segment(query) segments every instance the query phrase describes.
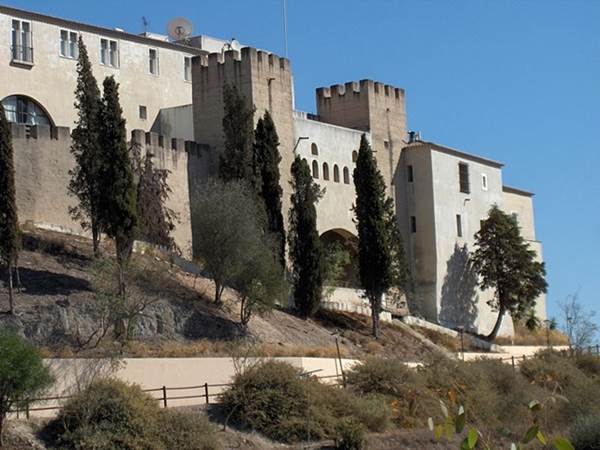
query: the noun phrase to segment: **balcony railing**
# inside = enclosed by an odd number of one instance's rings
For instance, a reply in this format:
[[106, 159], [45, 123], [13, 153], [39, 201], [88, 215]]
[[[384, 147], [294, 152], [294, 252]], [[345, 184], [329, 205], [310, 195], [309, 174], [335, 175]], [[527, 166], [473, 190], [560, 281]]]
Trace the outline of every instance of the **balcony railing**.
[[12, 62], [33, 64], [33, 47], [21, 46], [22, 45], [11, 46], [12, 54]]

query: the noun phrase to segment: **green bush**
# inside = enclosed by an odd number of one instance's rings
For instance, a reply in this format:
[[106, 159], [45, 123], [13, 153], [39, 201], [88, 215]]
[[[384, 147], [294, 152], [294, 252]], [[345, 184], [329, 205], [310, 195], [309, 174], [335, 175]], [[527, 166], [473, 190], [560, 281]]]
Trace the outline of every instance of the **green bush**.
[[195, 413], [183, 413], [170, 410], [161, 410], [161, 428], [160, 432], [165, 450], [216, 450], [221, 449], [220, 443], [213, 427], [205, 416]]
[[88, 449], [101, 450], [117, 449], [130, 450], [158, 450], [163, 448], [159, 439], [159, 417], [160, 411], [157, 402], [135, 385], [131, 385], [115, 380], [101, 380], [93, 383], [86, 389], [69, 400], [64, 406], [52, 425], [52, 429], [60, 448], [78, 450]]
[[336, 428], [340, 419], [350, 417], [356, 419], [369, 431], [382, 431], [387, 428], [390, 420], [390, 407], [382, 397], [373, 396], [359, 397], [353, 393], [335, 386], [323, 384], [314, 379], [307, 380], [300, 377], [300, 372], [289, 364], [271, 361], [252, 367], [235, 378], [232, 387], [222, 395], [222, 407], [229, 418], [237, 425], [257, 431], [275, 440], [287, 442], [295, 442], [307, 439], [309, 435], [313, 439], [333, 438], [336, 434]]
[[350, 417], [341, 420], [336, 427], [337, 439], [337, 450], [363, 450], [366, 446], [365, 433], [364, 428], [358, 420]]
[[571, 430], [571, 437], [574, 447], [578, 450], [600, 450], [600, 416], [596, 415], [587, 415], [589, 416], [581, 417], [576, 420]]

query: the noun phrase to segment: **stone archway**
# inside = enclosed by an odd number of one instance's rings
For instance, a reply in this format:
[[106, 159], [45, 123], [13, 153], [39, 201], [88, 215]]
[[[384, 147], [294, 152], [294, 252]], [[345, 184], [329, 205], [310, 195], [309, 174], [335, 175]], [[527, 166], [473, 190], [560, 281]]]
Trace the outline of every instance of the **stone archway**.
[[345, 264], [341, 268], [342, 271], [334, 287], [360, 288], [360, 282], [358, 268], [358, 238], [350, 232], [344, 229], [339, 228], [329, 230], [321, 234], [320, 238], [325, 250], [326, 259], [331, 259], [333, 253], [341, 250], [347, 254], [347, 259]]

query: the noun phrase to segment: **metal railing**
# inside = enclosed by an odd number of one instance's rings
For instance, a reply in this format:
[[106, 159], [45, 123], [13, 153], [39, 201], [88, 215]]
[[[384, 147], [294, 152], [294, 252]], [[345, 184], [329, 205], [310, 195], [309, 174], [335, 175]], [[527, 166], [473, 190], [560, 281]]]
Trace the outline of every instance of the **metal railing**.
[[[199, 399], [199, 402], [189, 406], [207, 405], [213, 403], [218, 403], [217, 399], [223, 392], [223, 388], [233, 387], [233, 383], [210, 384], [206, 383], [200, 385], [190, 386], [171, 387], [163, 386], [158, 388], [144, 389], [142, 391], [151, 395], [153, 400], [160, 402], [164, 409], [175, 405], [169, 404], [170, 401]], [[22, 412], [28, 420], [31, 412], [59, 410], [63, 406], [61, 402], [69, 400], [77, 395], [72, 395], [45, 397], [26, 399], [18, 402], [21, 406], [10, 410], [8, 414], [16, 414], [17, 419]], [[319, 380], [332, 379], [338, 381], [343, 380], [342, 374], [337, 375], [321, 376], [313, 376]], [[189, 395], [169, 395], [170, 391], [180, 392], [185, 391], [189, 392], [196, 390], [201, 392]], [[47, 402], [55, 402], [57, 403], [49, 406], [31, 406], [38, 404]], [[219, 388], [218, 392], [213, 391]]]

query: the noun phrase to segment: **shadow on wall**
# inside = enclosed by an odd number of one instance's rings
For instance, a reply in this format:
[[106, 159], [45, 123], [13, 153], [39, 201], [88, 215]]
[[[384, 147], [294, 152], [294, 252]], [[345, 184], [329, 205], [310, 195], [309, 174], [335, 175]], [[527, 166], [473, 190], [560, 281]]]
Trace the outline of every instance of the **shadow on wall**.
[[476, 331], [475, 321], [478, 313], [477, 305], [478, 301], [477, 289], [478, 277], [470, 265], [469, 252], [466, 245], [462, 246], [455, 244], [454, 252], [447, 262], [447, 270], [442, 287], [439, 320], [442, 324], [454, 328], [462, 326], [469, 331]]

